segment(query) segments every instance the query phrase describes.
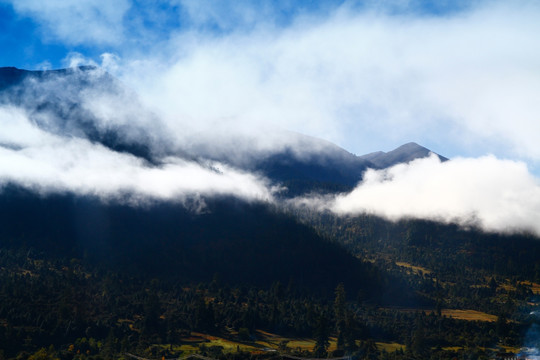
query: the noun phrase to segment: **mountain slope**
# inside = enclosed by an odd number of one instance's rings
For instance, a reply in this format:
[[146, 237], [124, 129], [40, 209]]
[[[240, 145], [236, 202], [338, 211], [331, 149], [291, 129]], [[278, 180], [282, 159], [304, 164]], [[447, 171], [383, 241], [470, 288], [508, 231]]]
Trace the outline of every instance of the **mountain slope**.
[[0, 105], [17, 107], [23, 110], [35, 125], [50, 133], [88, 139], [118, 151], [131, 153], [150, 161], [154, 160], [155, 154], [168, 140], [166, 133], [158, 133], [159, 137], [138, 125], [138, 120], [143, 119], [148, 123], [157, 123], [157, 117], [142, 106], [134, 93], [126, 88], [120, 81], [101, 69], [91, 66], [83, 66], [74, 68], [40, 71], [31, 71], [8, 67], [0, 68]]
[[324, 240], [309, 228], [296, 222], [290, 217], [273, 211], [263, 204], [250, 204], [232, 199], [207, 199], [205, 212], [197, 215], [180, 204], [160, 203], [137, 207], [115, 204], [105, 204], [93, 199], [64, 195], [41, 197], [20, 189], [12, 188], [4, 191], [0, 197], [0, 240], [3, 248], [20, 247], [35, 248], [53, 256], [84, 258], [88, 261], [127, 273], [185, 282], [210, 281], [216, 273], [227, 283], [267, 286], [276, 281], [286, 284], [290, 281], [305, 289], [318, 293], [330, 294], [338, 283], [344, 282], [353, 292], [370, 290], [374, 294], [379, 293], [381, 276], [374, 267], [353, 257], [338, 245]]

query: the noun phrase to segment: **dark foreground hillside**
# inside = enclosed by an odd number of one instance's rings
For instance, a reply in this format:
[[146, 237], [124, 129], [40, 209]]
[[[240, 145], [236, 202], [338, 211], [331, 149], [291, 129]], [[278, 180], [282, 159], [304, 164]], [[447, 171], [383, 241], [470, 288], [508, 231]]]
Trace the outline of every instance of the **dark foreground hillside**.
[[158, 203], [137, 207], [112, 203], [106, 204], [94, 199], [72, 197], [68, 195], [55, 195], [39, 197], [21, 190], [12, 189], [0, 196], [0, 237], [3, 248], [35, 248], [50, 257], [71, 257], [81, 259], [89, 263], [133, 275], [188, 282], [209, 281], [217, 274], [225, 283], [267, 286], [276, 281], [286, 284], [292, 281], [298, 286], [323, 295], [331, 294], [337, 283], [343, 283], [354, 293], [360, 291], [374, 298], [381, 293], [382, 275], [371, 264], [361, 262], [339, 246], [323, 239], [310, 228], [261, 204], [249, 204], [233, 199], [208, 200], [202, 213], [196, 214], [180, 204]]
[[[16, 188], [5, 189], [0, 200], [0, 345], [8, 358], [31, 353], [52, 345], [57, 349], [65, 349], [84, 338], [104, 342], [115, 338], [114, 352], [121, 350], [119, 342], [124, 341], [123, 350], [146, 349], [153, 343], [179, 343], [182, 335], [194, 331], [217, 333], [230, 329], [252, 332], [261, 329], [299, 336], [312, 336], [320, 321], [330, 321], [331, 302], [339, 283], [347, 290], [348, 298], [361, 302], [403, 305], [420, 301], [398, 281], [369, 263], [357, 259], [340, 246], [322, 238], [310, 228], [263, 204], [250, 204], [234, 199], [207, 200], [205, 210], [197, 214], [179, 204], [159, 203], [136, 207], [65, 195], [38, 196]], [[366, 332], [361, 327], [354, 333], [357, 338]]]
[[[538, 309], [537, 286], [534, 270], [536, 247], [533, 239], [496, 237], [431, 223], [416, 222], [390, 223], [373, 217], [343, 218], [312, 217], [311, 224], [330, 233], [368, 263], [357, 259], [340, 246], [322, 238], [311, 228], [263, 204], [249, 204], [233, 199], [208, 200], [205, 210], [197, 215], [178, 204], [156, 204], [134, 207], [63, 195], [40, 197], [11, 187], [0, 199], [0, 345], [5, 358], [31, 358], [114, 359], [129, 351], [151, 358], [184, 356], [192, 351], [218, 358], [255, 356], [263, 340], [284, 352], [313, 358], [351, 354], [356, 358], [389, 359], [451, 359], [458, 356], [486, 360], [504, 348], [517, 353], [522, 346], [538, 344], [530, 339], [539, 322], [534, 311]], [[523, 262], [517, 267], [498, 267], [511, 259]], [[523, 241], [495, 252], [510, 240]], [[223, 341], [236, 344], [225, 351]]]

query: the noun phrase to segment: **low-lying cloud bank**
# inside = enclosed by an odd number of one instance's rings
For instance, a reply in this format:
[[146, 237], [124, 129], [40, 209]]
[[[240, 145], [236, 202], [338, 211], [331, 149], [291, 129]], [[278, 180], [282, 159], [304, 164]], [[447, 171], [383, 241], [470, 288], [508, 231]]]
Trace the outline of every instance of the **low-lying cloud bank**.
[[[7, 184], [15, 184], [43, 195], [68, 192], [85, 196], [94, 196], [106, 201], [119, 201], [137, 205], [148, 200], [174, 201], [192, 206], [189, 200], [215, 196], [233, 196], [250, 201], [279, 202], [273, 196], [277, 188], [270, 181], [254, 174], [239, 170], [225, 164], [201, 160], [192, 161], [176, 156], [163, 156], [154, 164], [128, 153], [119, 152], [83, 137], [51, 131], [39, 126], [25, 111], [15, 107], [1, 107], [0, 113], [0, 189]], [[372, 214], [395, 220], [406, 218], [427, 219], [466, 226], [473, 225], [490, 232], [530, 232], [540, 236], [540, 180], [530, 173], [525, 163], [511, 160], [501, 160], [491, 155], [478, 158], [458, 158], [444, 162], [433, 156], [382, 170], [369, 169], [364, 175], [364, 179], [352, 192], [328, 197], [294, 199], [295, 204], [301, 203], [320, 210], [330, 210], [339, 215]]]
[[223, 164], [215, 163], [201, 164], [176, 157], [168, 157], [161, 159], [159, 166], [148, 164], [145, 160], [126, 153], [117, 152], [83, 138], [64, 136], [48, 132], [35, 125], [21, 109], [5, 107], [0, 110], [0, 185], [15, 184], [42, 194], [57, 192], [70, 192], [80, 195], [95, 196], [105, 200], [127, 201], [133, 204], [145, 199], [169, 200], [183, 202], [193, 197], [208, 196], [233, 195], [243, 199], [268, 201], [272, 199], [272, 191], [269, 187], [267, 181], [259, 177], [233, 169]]
[[434, 155], [428, 158], [419, 159], [407, 164], [400, 164], [385, 170], [368, 170], [365, 174], [363, 181], [351, 192], [323, 202], [314, 200], [306, 202], [328, 208], [338, 214], [349, 214], [368, 213], [378, 215], [393, 220], [404, 218], [430, 219], [447, 223], [456, 223], [464, 226], [475, 225], [486, 231], [507, 233], [526, 231], [540, 236], [540, 180], [529, 173], [526, 165], [522, 162], [498, 159], [491, 155], [478, 158], [457, 158], [443, 163]]

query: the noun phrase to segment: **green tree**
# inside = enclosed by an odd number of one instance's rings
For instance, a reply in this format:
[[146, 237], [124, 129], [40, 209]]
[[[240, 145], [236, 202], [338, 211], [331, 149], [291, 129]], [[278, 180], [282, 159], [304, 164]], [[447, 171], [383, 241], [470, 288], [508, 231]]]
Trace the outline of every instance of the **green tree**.
[[508, 334], [508, 326], [506, 314], [502, 313], [498, 316], [496, 323], [496, 333], [500, 340], [503, 340]]
[[28, 360], [59, 360], [59, 359], [53, 347], [52, 346], [48, 349], [42, 348], [37, 351], [33, 354], [28, 357]]
[[334, 311], [335, 319], [336, 323], [337, 339], [337, 349], [343, 349], [345, 341], [346, 323], [346, 294], [345, 289], [343, 283], [341, 283], [335, 288]]
[[415, 327], [411, 343], [411, 349], [414, 354], [419, 355], [423, 355], [426, 349], [426, 342], [424, 320], [422, 315], [417, 315], [416, 324], [415, 322]]
[[314, 335], [316, 342], [314, 349], [314, 355], [318, 357], [323, 357], [327, 356], [327, 352], [329, 345], [330, 328], [328, 319], [322, 314], [318, 317], [317, 321]]

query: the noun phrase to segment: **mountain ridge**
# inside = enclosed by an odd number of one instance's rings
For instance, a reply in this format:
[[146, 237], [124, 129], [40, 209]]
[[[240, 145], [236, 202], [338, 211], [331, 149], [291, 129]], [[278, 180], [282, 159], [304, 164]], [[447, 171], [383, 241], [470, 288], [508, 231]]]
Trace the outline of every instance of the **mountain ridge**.
[[426, 157], [433, 153], [443, 162], [449, 160], [449, 159], [426, 148], [414, 142], [409, 142], [387, 152], [379, 151], [359, 156], [362, 159], [369, 161], [378, 169], [383, 169], [401, 163], [407, 163], [416, 159]]

